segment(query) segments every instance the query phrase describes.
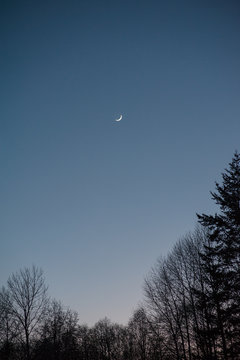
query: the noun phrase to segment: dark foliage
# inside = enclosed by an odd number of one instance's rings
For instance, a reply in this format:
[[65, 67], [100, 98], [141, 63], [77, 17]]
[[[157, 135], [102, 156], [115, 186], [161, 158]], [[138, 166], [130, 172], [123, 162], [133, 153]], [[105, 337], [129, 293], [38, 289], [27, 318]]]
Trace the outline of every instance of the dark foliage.
[[199, 299], [206, 298], [206, 305], [210, 311], [208, 315], [211, 326], [211, 331], [212, 345], [217, 343], [217, 352], [221, 355], [223, 359], [236, 359], [240, 353], [239, 341], [240, 337], [240, 233], [240, 155], [236, 152], [229, 166], [222, 175], [223, 182], [221, 186], [216, 182], [216, 192], [211, 193], [213, 199], [220, 208], [220, 212], [214, 215], [209, 215], [203, 214], [198, 216], [200, 222], [207, 230], [208, 241], [201, 253], [202, 262], [204, 269], [205, 292], [199, 293]]

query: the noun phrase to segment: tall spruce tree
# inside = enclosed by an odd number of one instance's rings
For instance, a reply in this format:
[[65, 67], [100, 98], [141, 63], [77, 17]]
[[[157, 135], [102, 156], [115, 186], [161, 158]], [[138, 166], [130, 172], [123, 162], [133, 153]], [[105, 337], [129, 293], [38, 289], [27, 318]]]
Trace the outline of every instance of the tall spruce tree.
[[222, 185], [216, 184], [216, 192], [211, 192], [212, 198], [220, 208], [220, 212], [213, 215], [197, 214], [199, 221], [208, 231], [208, 241], [204, 248], [204, 252], [201, 254], [205, 273], [206, 290], [204, 294], [199, 294], [199, 298], [203, 298], [207, 299], [207, 314], [209, 315], [206, 321], [211, 329], [212, 347], [212, 358], [216, 358], [216, 352], [219, 359], [230, 360], [240, 359], [240, 272], [240, 154], [236, 151], [229, 167], [222, 175]]

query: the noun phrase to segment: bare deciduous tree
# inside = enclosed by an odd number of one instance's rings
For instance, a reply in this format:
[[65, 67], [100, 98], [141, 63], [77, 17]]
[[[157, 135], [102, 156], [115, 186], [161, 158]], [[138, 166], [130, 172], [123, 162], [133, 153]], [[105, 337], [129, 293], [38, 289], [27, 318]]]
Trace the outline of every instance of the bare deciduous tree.
[[205, 355], [204, 351], [206, 347], [205, 343], [202, 343], [200, 336], [200, 329], [201, 325], [204, 320], [200, 311], [196, 306], [196, 294], [194, 290], [201, 287], [201, 264], [199, 261], [199, 253], [205, 238], [204, 232], [199, 228], [192, 234], [188, 234], [177, 243], [165, 259], [159, 259], [155, 266], [152, 270], [145, 282], [145, 292], [147, 303], [148, 314], [152, 321], [159, 330], [163, 337], [162, 345], [163, 351], [166, 355], [166, 358], [190, 360], [196, 357], [200, 358]]
[[18, 327], [18, 323], [15, 318], [12, 314], [11, 305], [11, 301], [9, 291], [3, 286], [0, 292], [0, 358], [6, 359], [10, 359], [13, 352], [14, 345], [14, 341], [19, 333]]
[[30, 338], [35, 329], [40, 323], [48, 301], [47, 294], [47, 289], [42, 270], [34, 266], [30, 269], [26, 268], [10, 276], [8, 280], [8, 289], [10, 297], [11, 309], [12, 314], [18, 322], [21, 330], [23, 342], [25, 346], [25, 356], [27, 360], [30, 360]]
[[68, 308], [64, 309], [64, 306], [58, 301], [54, 299], [49, 303], [43, 323], [43, 324], [40, 330], [41, 335], [39, 341], [38, 347], [41, 352], [41, 354], [50, 359], [73, 359], [73, 354], [77, 352], [77, 329], [78, 317], [77, 313], [73, 311]]

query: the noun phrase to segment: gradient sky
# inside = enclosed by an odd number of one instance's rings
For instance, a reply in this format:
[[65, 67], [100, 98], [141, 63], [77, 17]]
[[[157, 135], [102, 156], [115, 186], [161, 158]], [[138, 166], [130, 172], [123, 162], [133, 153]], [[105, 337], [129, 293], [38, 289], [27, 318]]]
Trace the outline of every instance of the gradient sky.
[[[215, 187], [214, 183], [230, 162], [235, 150], [240, 150], [240, 1], [223, 0], [141, 1], [122, 0], [102, 1], [81, 0], [51, 1], [22, 1], [1, 0], [0, 5], [1, 67], [0, 96], [0, 157], [1, 161], [0, 194], [1, 202], [0, 285], [4, 285], [11, 273], [34, 264], [42, 268], [49, 288], [49, 294], [79, 313], [80, 323], [93, 324], [105, 316], [124, 325], [143, 297], [142, 287], [144, 278], [159, 256], [166, 254], [180, 237], [195, 228], [197, 211], [209, 213], [215, 209], [209, 193]], [[124, 117], [119, 123], [113, 122], [121, 113]]]

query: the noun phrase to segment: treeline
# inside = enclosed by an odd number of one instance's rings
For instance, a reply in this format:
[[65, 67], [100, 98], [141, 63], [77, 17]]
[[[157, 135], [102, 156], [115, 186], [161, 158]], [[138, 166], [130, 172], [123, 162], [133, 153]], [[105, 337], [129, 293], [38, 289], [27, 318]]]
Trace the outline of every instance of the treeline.
[[0, 360], [43, 360], [54, 360], [240, 360], [240, 155], [236, 152], [229, 166], [222, 175], [222, 185], [216, 184], [216, 192], [210, 194], [219, 207], [219, 212], [214, 215], [198, 214], [199, 225], [194, 232], [188, 234], [178, 241], [167, 257], [159, 259], [146, 278], [144, 284], [144, 298], [143, 306], [135, 311], [126, 326], [115, 324], [106, 318], [98, 322], [92, 327], [79, 324], [77, 313], [66, 308], [58, 301], [49, 299], [42, 271], [34, 266], [30, 269], [24, 269], [10, 276], [6, 285], [0, 292]]

